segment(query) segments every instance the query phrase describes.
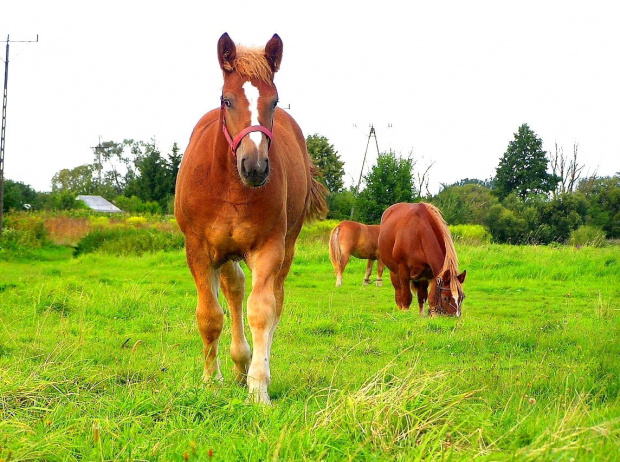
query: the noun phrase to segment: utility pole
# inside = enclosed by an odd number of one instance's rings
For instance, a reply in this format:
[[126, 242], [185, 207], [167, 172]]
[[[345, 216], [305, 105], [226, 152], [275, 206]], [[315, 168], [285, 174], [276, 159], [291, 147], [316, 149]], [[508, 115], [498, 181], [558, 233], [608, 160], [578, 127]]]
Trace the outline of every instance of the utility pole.
[[[3, 225], [4, 191], [4, 170], [5, 148], [6, 119], [7, 99], [8, 70], [9, 64], [9, 43], [11, 42], [9, 34], [7, 35], [6, 44], [5, 72], [4, 77], [3, 103], [2, 110], [2, 120], [0, 136], [0, 236], [2, 235]], [[34, 43], [38, 42], [38, 33], [35, 41], [11, 41], [15, 43]]]
[[[364, 155], [359, 177], [355, 190], [355, 198], [356, 200], [359, 193], [359, 187], [360, 187], [367, 155], [369, 145], [370, 141], [370, 138], [374, 136], [377, 152], [377, 156], [380, 153], [375, 129], [371, 123], [370, 127], [370, 131], [368, 137], [366, 149]], [[354, 219], [353, 218], [355, 206], [355, 202], [354, 201], [351, 211], [350, 216], [350, 220]]]

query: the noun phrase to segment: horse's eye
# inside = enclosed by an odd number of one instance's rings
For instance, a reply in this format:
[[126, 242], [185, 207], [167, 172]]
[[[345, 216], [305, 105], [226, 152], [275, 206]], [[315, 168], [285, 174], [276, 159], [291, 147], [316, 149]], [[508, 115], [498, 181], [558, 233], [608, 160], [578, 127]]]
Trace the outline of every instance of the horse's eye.
[[227, 107], [231, 107], [232, 105], [231, 100], [227, 98], [223, 98], [222, 100], [223, 104]]
[[279, 100], [275, 100], [273, 104], [273, 109], [275, 109], [277, 107], [278, 101]]

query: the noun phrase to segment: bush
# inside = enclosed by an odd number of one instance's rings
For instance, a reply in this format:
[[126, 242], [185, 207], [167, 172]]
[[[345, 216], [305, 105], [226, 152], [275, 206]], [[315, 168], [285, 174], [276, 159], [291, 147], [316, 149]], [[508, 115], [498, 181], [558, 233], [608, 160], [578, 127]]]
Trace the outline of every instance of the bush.
[[35, 216], [24, 214], [20, 214], [13, 217], [7, 217], [4, 223], [4, 227], [2, 239], [0, 242], [0, 246], [7, 248], [25, 247], [32, 248], [38, 248], [49, 243], [49, 237], [46, 229], [44, 220]]
[[155, 228], [111, 228], [109, 229], [97, 229], [90, 232], [83, 238], [78, 243], [74, 250], [74, 256], [94, 252], [100, 252], [117, 255], [141, 255], [146, 252], [178, 250], [184, 248], [184, 238], [182, 234], [172, 231], [161, 231]]
[[129, 224], [136, 227], [140, 227], [146, 225], [147, 221], [147, 217], [137, 216], [131, 216], [133, 217], [129, 217], [125, 220], [127, 224]]
[[586, 246], [601, 247], [606, 244], [606, 236], [605, 231], [594, 226], [585, 225], [571, 232], [568, 243], [573, 246]]
[[491, 237], [488, 231], [481, 225], [450, 225], [450, 231], [455, 242], [468, 245], [478, 245], [489, 244], [491, 240]]
[[162, 209], [158, 202], [152, 201], [143, 202], [139, 197], [135, 196], [128, 197], [124, 196], [117, 196], [114, 201], [115, 205], [125, 212], [130, 213], [162, 214]]

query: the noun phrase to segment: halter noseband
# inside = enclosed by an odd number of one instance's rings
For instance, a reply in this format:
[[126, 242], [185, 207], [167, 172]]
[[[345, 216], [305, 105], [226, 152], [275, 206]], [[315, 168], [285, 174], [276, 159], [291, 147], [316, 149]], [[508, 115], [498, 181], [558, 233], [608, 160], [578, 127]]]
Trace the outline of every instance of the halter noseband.
[[231, 136], [229, 131], [227, 127], [225, 113], [225, 104], [223, 98], [221, 98], [222, 126], [223, 133], [231, 149], [233, 156], [237, 157], [236, 156], [236, 151], [243, 138], [247, 135], [252, 132], [261, 132], [265, 134], [268, 138], [270, 144], [273, 137], [272, 131], [265, 127], [261, 125], [255, 125], [247, 127], [240, 132], [234, 139]]
[[[439, 312], [440, 314], [444, 314], [446, 312], [443, 308], [441, 296], [441, 291], [447, 291], [453, 294], [449, 286], [447, 287], [443, 285], [443, 281], [441, 277], [437, 277], [436, 280], [436, 288], [435, 292], [434, 299], [435, 310]], [[466, 296], [459, 294], [460, 303], [456, 305], [458, 306]]]

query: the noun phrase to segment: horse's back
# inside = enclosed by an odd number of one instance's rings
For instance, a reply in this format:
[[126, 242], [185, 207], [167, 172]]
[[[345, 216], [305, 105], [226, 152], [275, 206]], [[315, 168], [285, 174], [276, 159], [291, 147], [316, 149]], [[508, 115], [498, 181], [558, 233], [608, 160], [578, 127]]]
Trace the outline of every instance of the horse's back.
[[391, 269], [401, 264], [409, 264], [413, 260], [423, 260], [423, 250], [421, 246], [421, 235], [428, 226], [428, 212], [423, 203], [397, 203], [387, 208], [382, 217], [378, 242], [381, 259]]
[[339, 240], [343, 251], [358, 258], [365, 259], [378, 259], [378, 254], [377, 248], [378, 244], [379, 225], [367, 225], [353, 221], [343, 221], [338, 225], [339, 231]]

